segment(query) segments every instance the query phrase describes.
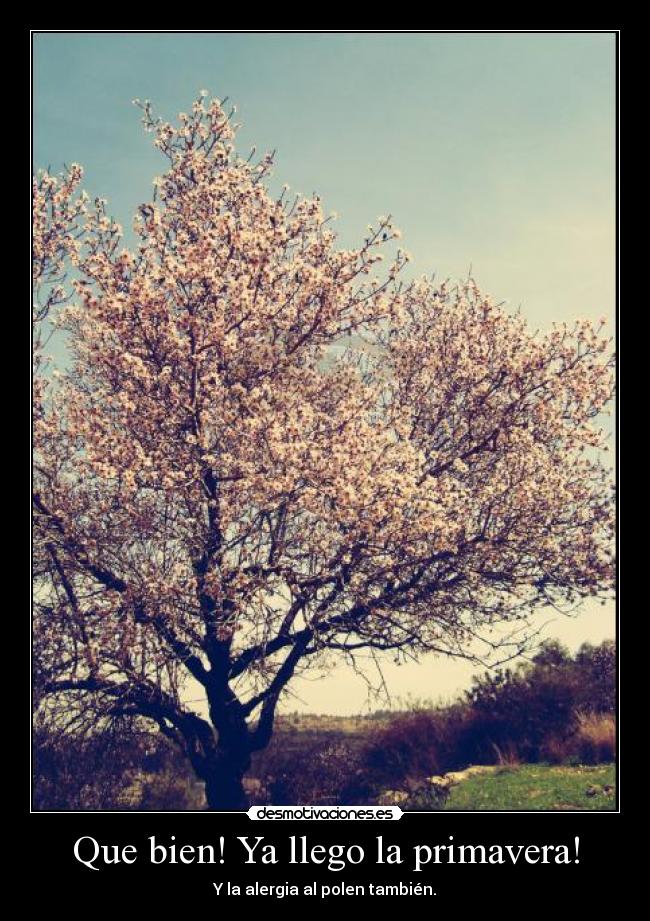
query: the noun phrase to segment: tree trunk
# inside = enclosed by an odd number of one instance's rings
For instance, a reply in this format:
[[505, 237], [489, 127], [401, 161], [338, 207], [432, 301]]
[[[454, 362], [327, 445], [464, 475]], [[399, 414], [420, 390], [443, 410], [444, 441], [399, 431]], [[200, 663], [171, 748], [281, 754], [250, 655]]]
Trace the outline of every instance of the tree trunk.
[[250, 765], [250, 755], [246, 753], [236, 753], [220, 751], [205, 773], [205, 794], [209, 810], [247, 810], [249, 806], [248, 799], [243, 786], [243, 777]]

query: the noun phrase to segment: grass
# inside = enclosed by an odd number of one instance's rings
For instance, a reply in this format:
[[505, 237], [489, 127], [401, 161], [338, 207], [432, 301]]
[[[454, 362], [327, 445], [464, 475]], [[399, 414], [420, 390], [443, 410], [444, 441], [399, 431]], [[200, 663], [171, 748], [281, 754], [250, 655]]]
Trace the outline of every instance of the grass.
[[[445, 810], [545, 810], [549, 811], [574, 809], [596, 811], [613, 810], [617, 807], [615, 793], [605, 794], [602, 788], [606, 785], [615, 786], [615, 764], [591, 766], [553, 766], [537, 764], [503, 768], [492, 774], [479, 775], [469, 778], [453, 788], [445, 806]], [[588, 790], [596, 790], [595, 795], [587, 795]]]

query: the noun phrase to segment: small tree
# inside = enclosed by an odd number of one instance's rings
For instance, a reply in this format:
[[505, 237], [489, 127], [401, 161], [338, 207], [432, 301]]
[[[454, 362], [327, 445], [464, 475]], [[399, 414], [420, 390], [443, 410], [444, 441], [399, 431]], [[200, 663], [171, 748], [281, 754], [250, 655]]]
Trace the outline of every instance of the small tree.
[[[140, 244], [120, 250], [120, 228], [107, 216], [105, 201], [78, 194], [82, 170], [75, 165], [60, 178], [41, 172], [34, 182], [35, 321], [66, 331], [70, 367], [57, 378], [48, 373], [43, 332], [35, 335], [35, 574], [34, 659], [38, 700], [65, 720], [131, 715], [152, 720], [189, 758], [214, 809], [244, 807], [242, 780], [252, 753], [269, 743], [280, 694], [299, 671], [360, 650], [475, 656], [477, 637], [512, 654], [525, 646], [522, 626], [538, 604], [570, 602], [608, 587], [612, 570], [612, 507], [608, 470], [596, 456], [604, 437], [592, 424], [612, 395], [612, 361], [605, 338], [586, 321], [532, 335], [521, 318], [492, 303], [471, 280], [457, 286], [397, 279], [409, 257], [392, 242], [399, 236], [389, 219], [381, 217], [356, 249], [341, 249], [317, 198], [290, 200], [269, 190], [270, 157], [241, 159], [234, 151], [232, 114], [201, 96], [176, 127], [161, 121], [144, 102], [144, 124], [168, 163], [150, 203], [140, 207], [134, 223]], [[182, 691], [188, 677], [204, 690], [209, 717], [197, 716]], [[72, 265], [73, 302], [65, 305], [64, 270]], [[387, 246], [393, 255], [381, 279], [374, 270]], [[331, 348], [349, 343], [336, 360]], [[515, 638], [499, 627], [512, 621]]]

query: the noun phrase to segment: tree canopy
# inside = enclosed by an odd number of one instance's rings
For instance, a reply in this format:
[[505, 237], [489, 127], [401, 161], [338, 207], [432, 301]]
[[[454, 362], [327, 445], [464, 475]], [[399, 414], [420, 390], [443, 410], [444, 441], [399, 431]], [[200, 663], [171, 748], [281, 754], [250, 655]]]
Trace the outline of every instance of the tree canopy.
[[[127, 248], [104, 200], [80, 193], [82, 170], [76, 164], [59, 176], [41, 171], [34, 179], [35, 370], [34, 375], [35, 670], [38, 700], [64, 699], [71, 720], [130, 714], [152, 720], [183, 749], [206, 784], [211, 805], [242, 805], [241, 779], [253, 751], [269, 742], [278, 698], [295, 674], [336, 654], [386, 650], [471, 655], [478, 637], [496, 651], [504, 642], [521, 648], [529, 615], [540, 605], [570, 603], [609, 588], [613, 568], [611, 472], [600, 456], [606, 440], [597, 422], [613, 393], [612, 355], [602, 327], [583, 320], [533, 334], [522, 317], [492, 302], [471, 279], [457, 284], [406, 278], [407, 258], [390, 217], [380, 217], [354, 249], [342, 249], [319, 200], [272, 192], [271, 157], [238, 156], [231, 113], [202, 94], [175, 127], [156, 117], [149, 103], [142, 103], [144, 125], [167, 162], [150, 202], [140, 207], [133, 223], [138, 242]], [[64, 332], [70, 358], [68, 367], [54, 376], [45, 343], [51, 327]], [[183, 687], [189, 676], [204, 687], [210, 719], [200, 718], [184, 700]]]

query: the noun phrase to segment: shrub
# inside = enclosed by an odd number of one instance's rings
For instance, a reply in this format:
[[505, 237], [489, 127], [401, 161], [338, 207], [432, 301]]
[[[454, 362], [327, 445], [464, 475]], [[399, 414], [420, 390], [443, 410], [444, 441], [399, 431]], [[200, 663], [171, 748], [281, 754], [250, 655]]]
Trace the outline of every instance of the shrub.
[[540, 754], [540, 760], [551, 764], [576, 763], [580, 762], [577, 755], [573, 736], [563, 736], [549, 735], [544, 741], [541, 747]]
[[613, 715], [600, 713], [578, 713], [577, 718], [578, 725], [575, 736], [577, 754], [582, 762], [588, 764], [595, 764], [614, 761], [616, 757], [616, 724]]
[[616, 661], [614, 643], [606, 642], [597, 647], [584, 644], [574, 658], [558, 642], [547, 642], [530, 662], [515, 669], [504, 669], [478, 677], [462, 701], [450, 707], [421, 709], [395, 717], [388, 725], [373, 734], [363, 753], [362, 764], [376, 786], [408, 786], [408, 778], [444, 773], [474, 764], [498, 764], [507, 765], [548, 760], [556, 763], [570, 760], [594, 763], [613, 760], [615, 755], [615, 726], [614, 715]]
[[506, 671], [478, 680], [467, 696], [470, 715], [461, 741], [462, 759], [469, 763], [494, 763], [500, 751], [510, 751], [523, 761], [534, 762], [539, 760], [542, 746], [550, 734], [559, 737], [572, 732], [576, 697], [573, 681], [566, 681], [566, 673], [543, 666], [530, 670]]
[[202, 795], [181, 755], [162, 737], [151, 733], [118, 731], [113, 727], [96, 731], [90, 735], [57, 735], [40, 723], [35, 730], [33, 740], [34, 781], [33, 790], [33, 809], [38, 810], [94, 810], [137, 809], [148, 810], [173, 809], [186, 810], [202, 807]]
[[342, 734], [333, 732], [318, 733], [278, 732], [268, 749], [255, 758], [252, 773], [260, 779], [270, 802], [276, 805], [324, 804], [364, 802], [369, 800], [373, 792], [362, 772], [358, 771], [358, 748], [351, 739]]
[[397, 716], [386, 726], [374, 732], [364, 750], [362, 757], [363, 766], [374, 784], [380, 786], [398, 783], [406, 777], [439, 774], [456, 766], [458, 761], [458, 738], [463, 716], [461, 708], [455, 706], [448, 708], [417, 711]]
[[616, 757], [616, 724], [613, 714], [588, 712], [581, 711], [575, 714], [573, 732], [562, 737], [552, 736], [545, 740], [541, 754], [543, 760], [553, 763], [584, 764], [592, 765], [614, 761]]

